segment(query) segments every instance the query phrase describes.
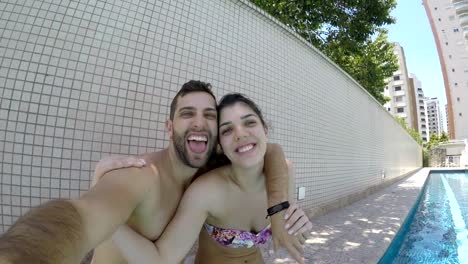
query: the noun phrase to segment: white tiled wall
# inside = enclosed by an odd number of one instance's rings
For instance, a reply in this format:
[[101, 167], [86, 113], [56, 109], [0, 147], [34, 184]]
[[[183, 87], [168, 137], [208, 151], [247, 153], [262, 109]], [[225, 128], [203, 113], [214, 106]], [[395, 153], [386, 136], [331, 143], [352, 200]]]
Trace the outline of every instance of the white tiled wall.
[[119, 0], [100, 1], [48, 0], [1, 0], [0, 5], [0, 163], [1, 173], [0, 232], [4, 231], [29, 208], [52, 198], [77, 197], [88, 188], [94, 165], [103, 156], [112, 153], [133, 154], [154, 151], [167, 146], [164, 125], [171, 99], [182, 84], [191, 79], [211, 82], [218, 97], [230, 91], [239, 91], [248, 95], [260, 105], [272, 125], [271, 140], [282, 144], [288, 156], [295, 164], [296, 186], [306, 186], [306, 198], [300, 203], [307, 208], [314, 208], [381, 182], [381, 171], [385, 169], [388, 180], [421, 166], [420, 148], [399, 126], [386, 111], [347, 75], [305, 42], [246, 1], [224, 0], [181, 0], [147, 1]]

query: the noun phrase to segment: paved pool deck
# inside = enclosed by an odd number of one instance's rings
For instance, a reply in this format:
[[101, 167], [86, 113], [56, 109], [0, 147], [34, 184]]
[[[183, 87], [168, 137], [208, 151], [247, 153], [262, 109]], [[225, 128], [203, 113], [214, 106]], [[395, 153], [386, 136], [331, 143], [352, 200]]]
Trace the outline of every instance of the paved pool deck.
[[[398, 231], [410, 210], [413, 206], [424, 183], [430, 171], [428, 168], [424, 168], [409, 176], [369, 196], [346, 207], [335, 210], [327, 214], [312, 219], [313, 227], [304, 249], [305, 263], [324, 264], [349, 263], [377, 263]], [[266, 256], [265, 263], [296, 263], [284, 252], [279, 252], [271, 256]]]

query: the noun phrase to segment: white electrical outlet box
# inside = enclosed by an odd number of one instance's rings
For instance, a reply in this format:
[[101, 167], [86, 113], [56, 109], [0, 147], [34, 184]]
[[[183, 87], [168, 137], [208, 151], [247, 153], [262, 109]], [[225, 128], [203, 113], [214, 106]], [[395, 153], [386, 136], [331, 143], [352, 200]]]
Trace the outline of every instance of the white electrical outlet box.
[[298, 187], [298, 194], [297, 199], [299, 200], [303, 200], [305, 197], [305, 187]]

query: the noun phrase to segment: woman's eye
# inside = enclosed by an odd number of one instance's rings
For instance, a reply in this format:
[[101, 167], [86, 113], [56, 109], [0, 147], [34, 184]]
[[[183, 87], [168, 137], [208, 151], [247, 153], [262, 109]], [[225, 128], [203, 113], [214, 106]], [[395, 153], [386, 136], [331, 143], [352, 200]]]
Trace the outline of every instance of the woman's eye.
[[230, 133], [232, 130], [233, 129], [229, 128], [224, 130], [220, 133], [223, 135], [226, 135]]
[[251, 126], [256, 124], [256, 121], [250, 120], [252, 121], [247, 121], [246, 124], [247, 126]]

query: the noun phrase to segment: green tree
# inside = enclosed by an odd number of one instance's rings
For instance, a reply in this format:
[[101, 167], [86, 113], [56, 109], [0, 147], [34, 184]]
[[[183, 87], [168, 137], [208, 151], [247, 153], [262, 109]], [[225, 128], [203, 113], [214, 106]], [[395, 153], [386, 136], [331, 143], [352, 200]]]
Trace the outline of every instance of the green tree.
[[407, 126], [407, 125], [404, 119], [400, 117], [395, 116], [394, 118], [408, 133], [419, 145], [422, 145], [423, 142], [419, 132], [412, 128]]
[[387, 33], [382, 27], [394, 23], [394, 18], [390, 16], [390, 12], [396, 5], [396, 0], [380, 0], [374, 1], [364, 0], [339, 0], [333, 1], [311, 0], [300, 0], [296, 1], [284, 0], [250, 0], [255, 4], [289, 27], [315, 46], [347, 72], [383, 105], [387, 99], [381, 94], [385, 85], [385, 79], [392, 76], [394, 71], [398, 68], [393, 50], [393, 45], [387, 42]]
[[438, 146], [441, 143], [450, 141], [449, 140], [449, 138], [447, 134], [448, 133], [442, 132], [440, 137], [436, 133], [432, 132], [430, 134], [430, 139], [426, 146], [427, 149], [429, 150], [433, 148]]

